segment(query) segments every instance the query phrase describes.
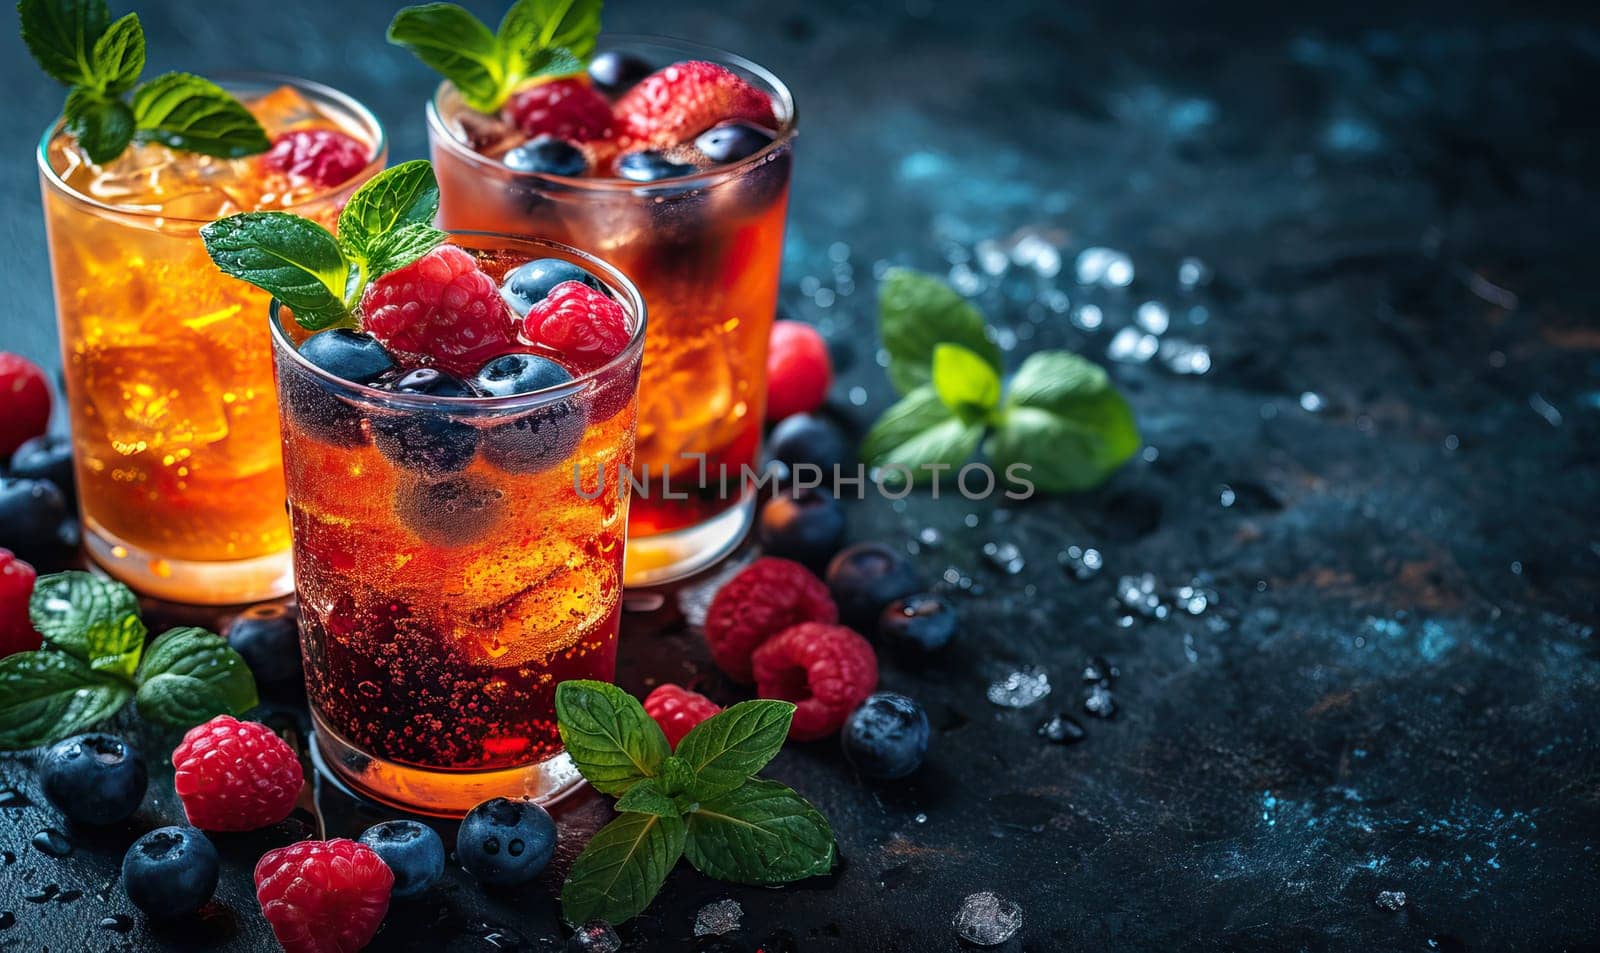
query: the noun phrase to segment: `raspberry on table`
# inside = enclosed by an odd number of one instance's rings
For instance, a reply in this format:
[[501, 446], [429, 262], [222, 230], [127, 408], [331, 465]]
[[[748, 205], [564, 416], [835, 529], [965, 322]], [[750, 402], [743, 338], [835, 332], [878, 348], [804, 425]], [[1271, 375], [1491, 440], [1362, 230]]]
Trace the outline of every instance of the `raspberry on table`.
[[379, 277], [363, 293], [360, 308], [363, 328], [407, 364], [434, 364], [458, 376], [471, 377], [485, 362], [516, 347], [512, 318], [496, 281], [480, 269], [472, 256], [458, 246], [447, 244], [438, 246], [409, 265]]
[[304, 841], [267, 852], [258, 863], [253, 874], [261, 910], [286, 953], [353, 953], [371, 942], [388, 911], [394, 875], [374, 850], [348, 838], [323, 841]]
[[752, 662], [759, 697], [789, 700], [797, 705], [788, 737], [798, 741], [817, 740], [836, 733], [851, 713], [873, 692], [878, 680], [877, 660], [871, 645], [859, 634], [845, 626], [808, 622], [788, 627], [754, 651]]
[[773, 422], [797, 414], [814, 412], [823, 404], [832, 381], [833, 372], [831, 360], [824, 340], [812, 326], [797, 321], [779, 320], [772, 325], [767, 362], [768, 388], [766, 418]]
[[529, 137], [545, 136], [576, 143], [612, 138], [615, 122], [610, 103], [589, 84], [577, 78], [564, 78], [541, 83], [515, 93], [506, 106], [506, 113], [522, 132]]
[[631, 336], [627, 314], [620, 304], [603, 292], [579, 281], [568, 280], [556, 285], [545, 298], [532, 304], [524, 318], [523, 337], [530, 343], [539, 344], [554, 350], [579, 374], [599, 368], [623, 351]]
[[705, 696], [672, 683], [666, 683], [657, 687], [644, 699], [643, 708], [661, 727], [671, 747], [675, 748], [679, 741], [696, 725], [721, 711], [721, 707]]
[[346, 182], [362, 170], [370, 160], [370, 150], [367, 145], [344, 133], [325, 129], [289, 131], [277, 137], [268, 152], [262, 155], [260, 162], [266, 168], [304, 179], [324, 188], [331, 188]]
[[29, 613], [29, 602], [37, 575], [32, 565], [18, 558], [9, 550], [0, 548], [0, 657], [40, 648], [42, 641], [40, 634], [33, 627]]
[[713, 659], [722, 670], [735, 680], [748, 683], [753, 679], [752, 654], [762, 643], [798, 622], [833, 623], [838, 619], [837, 609], [825, 585], [799, 563], [777, 557], [762, 557], [743, 569], [717, 591], [708, 608], [704, 629]]
[[227, 715], [220, 715], [189, 730], [172, 755], [174, 786], [191, 825], [209, 831], [250, 831], [282, 821], [292, 811], [304, 781], [301, 765], [290, 746], [263, 724], [239, 720]]
[[636, 146], [663, 148], [684, 143], [720, 122], [738, 120], [751, 121], [776, 130], [778, 124], [770, 97], [725, 67], [705, 61], [685, 61], [668, 66], [646, 77], [620, 97], [613, 108], [623, 134]]
[[0, 351], [0, 459], [8, 458], [27, 440], [45, 433], [51, 413], [52, 399], [48, 382], [44, 372], [39, 366], [17, 354]]

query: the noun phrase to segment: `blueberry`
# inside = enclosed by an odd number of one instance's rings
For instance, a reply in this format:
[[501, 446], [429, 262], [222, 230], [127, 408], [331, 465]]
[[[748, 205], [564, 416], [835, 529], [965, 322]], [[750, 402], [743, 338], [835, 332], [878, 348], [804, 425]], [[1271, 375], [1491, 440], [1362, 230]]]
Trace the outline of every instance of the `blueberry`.
[[65, 498], [55, 484], [46, 480], [0, 478], [0, 547], [9, 549], [19, 557], [31, 561], [50, 561], [65, 547], [65, 534], [68, 529], [68, 512]]
[[653, 72], [652, 65], [638, 57], [615, 51], [606, 51], [596, 55], [588, 67], [589, 76], [596, 87], [606, 93], [615, 95], [634, 85]]
[[547, 258], [530, 261], [506, 273], [502, 283], [502, 297], [519, 316], [525, 316], [533, 304], [545, 298], [554, 287], [567, 281], [579, 281], [598, 290], [604, 290], [604, 286], [594, 275], [577, 265], [561, 259]]
[[530, 800], [524, 799], [495, 798], [476, 805], [462, 820], [456, 840], [456, 855], [463, 868], [483, 884], [502, 886], [517, 885], [531, 880], [543, 870], [553, 855], [557, 840], [557, 829], [547, 810]]
[[624, 154], [616, 163], [616, 170], [621, 177], [636, 182], [651, 182], [668, 178], [688, 175], [698, 171], [693, 165], [672, 161], [658, 151], [646, 150]]
[[192, 827], [170, 826], [151, 831], [134, 842], [125, 855], [122, 867], [124, 887], [130, 900], [149, 916], [156, 918], [173, 918], [195, 912], [212, 897], [218, 882], [219, 858], [216, 848], [202, 832]]
[[884, 609], [879, 619], [877, 631], [882, 639], [894, 649], [912, 656], [939, 651], [952, 641], [959, 629], [959, 620], [954, 605], [943, 597], [930, 593], [919, 593], [894, 601]]
[[769, 554], [794, 560], [815, 569], [821, 569], [843, 544], [845, 521], [843, 509], [833, 497], [816, 488], [808, 488], [784, 491], [773, 497], [761, 511], [758, 521], [758, 537], [763, 550]]
[[59, 489], [70, 506], [75, 496], [75, 477], [73, 463], [73, 448], [70, 437], [46, 434], [29, 439], [19, 446], [12, 456], [9, 469], [12, 478], [50, 481]]
[[427, 890], [443, 877], [445, 862], [445, 849], [440, 837], [433, 828], [419, 821], [402, 819], [383, 822], [368, 828], [360, 836], [359, 841], [374, 850], [394, 874], [392, 897], [402, 898], [414, 896]]
[[[371, 421], [374, 443], [387, 459], [403, 467], [435, 474], [455, 472], [467, 467], [476, 452], [479, 435], [477, 428], [447, 410], [399, 407], [390, 414], [374, 416]], [[434, 368], [419, 368], [379, 380], [377, 387], [398, 393], [449, 398], [480, 396], [475, 387], [448, 373]]]
[[825, 418], [810, 414], [797, 414], [784, 419], [773, 428], [768, 438], [768, 455], [770, 459], [784, 463], [793, 471], [798, 464], [807, 464], [817, 467], [824, 477], [831, 477], [836, 466], [842, 468], [851, 458], [850, 448], [844, 436], [837, 427]]
[[396, 365], [392, 357], [374, 337], [362, 332], [345, 328], [335, 328], [312, 335], [299, 348], [300, 355], [314, 365], [344, 380], [360, 384], [369, 384], [395, 369]]
[[906, 777], [921, 765], [929, 745], [930, 729], [927, 715], [920, 704], [907, 696], [890, 692], [880, 692], [870, 696], [846, 721], [841, 734], [845, 758], [865, 777], [884, 780]]
[[829, 564], [825, 574], [827, 583], [845, 623], [862, 631], [869, 631], [887, 605], [894, 601], [921, 591], [923, 587], [913, 567], [900, 555], [885, 545], [877, 543], [858, 543], [838, 553]]
[[531, 353], [513, 353], [500, 356], [484, 365], [471, 380], [477, 389], [488, 396], [504, 397], [528, 393], [568, 383], [573, 379], [571, 374], [555, 361]]
[[258, 682], [265, 684], [294, 682], [302, 677], [301, 649], [296, 613], [290, 608], [277, 602], [252, 606], [235, 618], [226, 629], [225, 636], [230, 646], [243, 658]]
[[[328, 386], [308, 373], [284, 365], [280, 370], [281, 392], [286, 411], [304, 431], [322, 442], [342, 447], [357, 447], [368, 439], [361, 426], [362, 410], [332, 391]], [[299, 349], [300, 355], [311, 364], [343, 380], [358, 384], [372, 384], [395, 369], [395, 361], [371, 335], [343, 328], [320, 332], [307, 339]]]
[[499, 519], [504, 507], [504, 493], [477, 475], [462, 475], [435, 482], [402, 480], [396, 491], [394, 504], [396, 513], [405, 524], [425, 542], [439, 547], [460, 547], [484, 537]]
[[91, 825], [106, 825], [126, 820], [138, 809], [146, 790], [148, 778], [146, 765], [138, 750], [116, 736], [91, 732], [66, 739], [51, 746], [42, 757], [39, 767], [40, 784], [47, 798], [75, 822]]
[[503, 157], [504, 164], [514, 171], [572, 177], [581, 175], [588, 170], [588, 160], [584, 153], [571, 143], [551, 136], [540, 136], [507, 152]]
[[734, 162], [751, 156], [773, 141], [775, 133], [758, 125], [744, 122], [730, 122], [712, 128], [700, 134], [695, 140], [695, 147], [714, 163], [723, 164]]
[[[509, 472], [530, 473], [546, 470], [565, 460], [581, 442], [586, 422], [582, 408], [572, 396], [551, 401], [489, 428], [483, 434], [481, 447], [484, 458], [492, 465]], [[555, 362], [537, 355], [518, 353], [498, 357], [484, 366], [472, 381], [481, 390], [493, 396], [508, 396], [527, 393], [572, 382], [572, 375]]]

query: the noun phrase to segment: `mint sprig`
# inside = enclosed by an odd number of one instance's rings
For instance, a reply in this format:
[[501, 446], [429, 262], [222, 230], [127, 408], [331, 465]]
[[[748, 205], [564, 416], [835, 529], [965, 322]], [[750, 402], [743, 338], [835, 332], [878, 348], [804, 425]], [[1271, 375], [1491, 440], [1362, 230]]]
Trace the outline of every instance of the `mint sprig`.
[[887, 372], [893, 387], [904, 396], [881, 415], [864, 439], [860, 454], [868, 464], [914, 480], [961, 467], [982, 445], [995, 468], [1048, 492], [1075, 492], [1097, 486], [1140, 449], [1141, 439], [1133, 413], [1102, 368], [1068, 351], [1042, 351], [1027, 358], [1006, 389], [1001, 378], [1002, 359], [978, 310], [936, 277], [907, 269], [891, 269], [879, 289], [880, 335], [889, 357]]
[[836, 859], [833, 831], [824, 817], [797, 793], [778, 783], [753, 776], [781, 750], [795, 707], [786, 701], [758, 700], [736, 704], [696, 726], [679, 742], [676, 755], [638, 701], [614, 685], [593, 681], [566, 681], [557, 686], [556, 709], [561, 737], [580, 772], [602, 792], [618, 795], [618, 817], [600, 829], [576, 860], [562, 890], [563, 917], [574, 924], [597, 918], [620, 924], [648, 907], [681, 855], [704, 874], [728, 881], [755, 884], [785, 883], [829, 872]]
[[184, 729], [221, 713], [239, 715], [258, 703], [254, 679], [242, 658], [218, 636], [195, 627], [167, 630], [145, 650], [146, 627], [139, 617], [137, 597], [122, 584], [83, 572], [65, 572], [37, 578], [29, 605], [30, 621], [43, 638], [41, 650], [17, 653], [0, 659], [0, 750], [18, 750], [47, 744], [87, 729], [114, 715], [132, 699], [143, 717]]
[[432, 166], [425, 160], [411, 160], [374, 175], [351, 196], [339, 217], [337, 236], [315, 221], [286, 212], [249, 212], [226, 217], [202, 227], [200, 233], [211, 259], [225, 273], [261, 288], [290, 308], [296, 322], [308, 331], [354, 324], [354, 311], [368, 282], [413, 262], [443, 241], [446, 235], [431, 224], [438, 211], [439, 192]]
[[410, 51], [421, 61], [450, 81], [470, 108], [486, 113], [496, 112], [517, 88], [535, 77], [568, 75], [582, 70], [582, 60], [592, 53], [600, 28], [601, 0], [516, 0], [494, 32], [470, 12], [453, 3], [430, 3], [404, 8], [395, 15], [386, 33], [389, 41]]
[[[18, 0], [22, 39], [43, 72], [69, 88], [63, 112], [66, 132], [76, 137], [91, 161], [101, 165], [118, 157], [132, 141], [160, 142], [178, 150], [234, 159], [264, 151], [271, 145], [264, 130], [244, 106], [215, 84], [189, 74], [167, 73], [139, 86], [146, 59], [146, 42], [139, 19], [132, 13], [112, 22], [105, 0]], [[132, 105], [122, 98], [132, 91]]]

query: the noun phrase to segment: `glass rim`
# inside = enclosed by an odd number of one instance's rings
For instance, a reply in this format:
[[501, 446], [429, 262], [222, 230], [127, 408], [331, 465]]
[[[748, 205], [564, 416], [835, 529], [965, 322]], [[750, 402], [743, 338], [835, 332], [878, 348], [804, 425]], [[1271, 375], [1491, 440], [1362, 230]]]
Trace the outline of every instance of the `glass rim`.
[[576, 260], [611, 286], [622, 292], [636, 320], [630, 339], [620, 352], [600, 366], [576, 375], [570, 381], [533, 391], [503, 396], [446, 397], [388, 391], [342, 378], [306, 360], [284, 330], [281, 318], [282, 304], [275, 296], [269, 304], [269, 324], [274, 350], [286, 353], [298, 368], [337, 391], [367, 403], [398, 409], [446, 409], [480, 411], [519, 410], [554, 402], [577, 394], [591, 382], [613, 375], [643, 351], [647, 319], [645, 301], [637, 286], [615, 266], [596, 256], [570, 245], [548, 239], [489, 231], [454, 230], [446, 232], [451, 238], [467, 237], [491, 240], [496, 243], [483, 250], [530, 245], [557, 251]]
[[[320, 191], [294, 204], [273, 210], [293, 212], [337, 194], [352, 183], [359, 183], [382, 169], [387, 158], [388, 136], [386, 128], [367, 106], [349, 94], [317, 81], [273, 72], [245, 71], [227, 71], [207, 77], [225, 88], [251, 83], [285, 85], [332, 102], [351, 113], [363, 124], [376, 133], [371, 159], [360, 171], [338, 186]], [[199, 218], [172, 215], [141, 207], [111, 204], [84, 193], [67, 184], [49, 162], [49, 144], [66, 123], [64, 114], [55, 119], [43, 133], [35, 156], [42, 175], [53, 190], [79, 204], [99, 211], [141, 219], [159, 219], [168, 223], [203, 226], [213, 221], [215, 217]]]
[[605, 49], [608, 43], [645, 44], [675, 49], [692, 57], [735, 66], [752, 74], [771, 87], [785, 114], [774, 139], [754, 153], [737, 161], [682, 175], [641, 182], [614, 176], [565, 176], [511, 169], [502, 162], [477, 152], [449, 131], [438, 108], [439, 99], [452, 85], [449, 80], [442, 80], [425, 104], [426, 123], [429, 131], [457, 156], [471, 163], [517, 179], [543, 181], [576, 191], [654, 191], [666, 186], [678, 188], [711, 182], [764, 162], [770, 156], [790, 144], [796, 135], [798, 114], [793, 95], [789, 88], [775, 73], [750, 59], [720, 48], [663, 35], [610, 33], [601, 35], [598, 48]]

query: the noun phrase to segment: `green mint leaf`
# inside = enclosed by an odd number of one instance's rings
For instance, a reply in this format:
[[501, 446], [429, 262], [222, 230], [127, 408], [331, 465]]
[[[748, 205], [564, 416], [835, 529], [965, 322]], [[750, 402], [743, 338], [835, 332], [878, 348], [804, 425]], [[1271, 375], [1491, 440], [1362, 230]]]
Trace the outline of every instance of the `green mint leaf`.
[[88, 664], [92, 670], [123, 678], [131, 678], [142, 653], [146, 628], [140, 620], [138, 600], [131, 590], [120, 583], [85, 572], [69, 571], [37, 578], [29, 603], [30, 621], [43, 638], [54, 647]]
[[575, 924], [598, 918], [619, 925], [648, 907], [684, 850], [686, 824], [679, 818], [627, 812], [600, 829], [577, 858], [563, 886], [561, 898], [563, 918]]
[[184, 73], [165, 73], [141, 85], [133, 91], [132, 104], [138, 138], [145, 141], [156, 141], [178, 150], [224, 158], [236, 158], [266, 151], [271, 144], [261, 125], [245, 107], [219, 86], [200, 77]]
[[246, 663], [222, 638], [203, 629], [185, 627], [168, 630], [155, 640], [138, 671], [136, 702], [140, 715], [174, 727], [187, 728], [220, 714], [240, 715], [257, 704], [258, 698], [254, 679]]
[[354, 192], [340, 214], [337, 229], [338, 242], [350, 259], [364, 262], [370, 258], [373, 243], [403, 226], [412, 224], [432, 225], [439, 208], [439, 191], [434, 171], [428, 160], [410, 160], [378, 173]]
[[[981, 423], [968, 423], [956, 416], [940, 397], [932, 384], [926, 384], [914, 389], [884, 412], [863, 439], [860, 451], [862, 459], [870, 465], [878, 468], [903, 467], [910, 470], [913, 483], [937, 478], [938, 472], [921, 469], [925, 465], [943, 465], [954, 471], [970, 457], [982, 439], [984, 428]], [[899, 476], [891, 478], [886, 474], [885, 480], [897, 483], [905, 476], [894, 470]]]
[[636, 783], [625, 792], [615, 805], [616, 811], [628, 813], [641, 813], [664, 817], [678, 817], [680, 812], [673, 799], [664, 794], [655, 779], [646, 779]]
[[971, 351], [998, 370], [1002, 362], [998, 347], [986, 336], [983, 317], [975, 308], [938, 278], [909, 269], [895, 268], [886, 274], [879, 287], [880, 337], [889, 356], [888, 375], [895, 389], [903, 394], [931, 381], [933, 352], [939, 343], [957, 344]]
[[834, 835], [827, 821], [811, 804], [783, 784], [758, 778], [714, 799], [703, 801], [687, 819], [688, 835], [684, 853], [696, 869], [713, 878], [738, 883], [762, 885], [785, 883], [829, 872], [835, 861]]
[[106, 96], [87, 88], [77, 88], [68, 94], [64, 111], [66, 132], [75, 137], [93, 163], [104, 164], [120, 156], [134, 137], [134, 119], [131, 109], [122, 100]]
[[641, 780], [654, 776], [672, 752], [660, 728], [637, 700], [613, 684], [586, 680], [570, 680], [558, 685], [556, 695], [558, 728], [566, 750], [584, 777], [599, 791], [617, 797]]
[[792, 703], [774, 700], [753, 700], [735, 704], [694, 727], [677, 745], [676, 754], [693, 772], [694, 780], [687, 788], [689, 793], [702, 800], [733, 790], [760, 771], [780, 750], [786, 739], [795, 708]]
[[133, 691], [127, 683], [107, 674], [90, 669], [81, 659], [60, 652], [36, 651], [13, 654], [0, 660], [0, 750], [19, 750], [50, 743], [87, 729], [114, 714], [126, 704]]
[[312, 331], [352, 321], [344, 299], [351, 268], [334, 236], [316, 222], [283, 212], [254, 212], [231, 216], [203, 226], [200, 233], [210, 257], [223, 272], [267, 291], [292, 310], [296, 323]]
[[131, 89], [136, 85], [145, 65], [146, 55], [146, 44], [141, 24], [136, 14], [130, 13], [115, 21], [94, 43], [90, 58], [100, 87], [107, 94], [118, 95]]
[[695, 779], [695, 774], [686, 761], [676, 755], [668, 756], [662, 763], [656, 779], [663, 793], [671, 797], [687, 794]]
[[370, 281], [414, 262], [445, 240], [446, 233], [428, 224], [410, 223], [388, 232], [375, 241], [369, 248], [366, 269], [366, 280]]
[[568, 49], [559, 47], [539, 50], [530, 55], [521, 58], [515, 73], [509, 75], [509, 91], [513, 91], [528, 79], [539, 77], [558, 77], [567, 76], [584, 71], [584, 63]]
[[1001, 379], [995, 367], [973, 351], [957, 344], [941, 343], [934, 348], [932, 360], [932, 383], [942, 402], [964, 421], [971, 423], [985, 422], [1001, 400]]
[[20, 0], [18, 7], [22, 39], [33, 57], [46, 74], [66, 86], [98, 88], [98, 82], [91, 53], [96, 42], [110, 26], [110, 17], [105, 0]]
[[989, 442], [988, 451], [995, 466], [1003, 472], [1016, 465], [1029, 467], [1017, 473], [1048, 493], [1087, 490], [1101, 483], [1137, 452], [1143, 443], [1131, 408], [1113, 386], [1103, 369], [1082, 358], [1064, 351], [1045, 351], [1029, 356], [1014, 377], [1002, 416]]
[[510, 91], [506, 84], [503, 57], [496, 36], [470, 12], [453, 3], [429, 3], [401, 9], [394, 17], [386, 33], [389, 42], [402, 46], [453, 84], [467, 106], [489, 114], [497, 111]]
[[602, 0], [517, 0], [506, 13], [499, 26], [497, 38], [503, 50], [513, 57], [519, 57], [524, 77], [540, 74], [529, 68], [536, 54], [558, 48], [568, 51], [574, 63], [588, 58], [593, 51], [600, 31]]

